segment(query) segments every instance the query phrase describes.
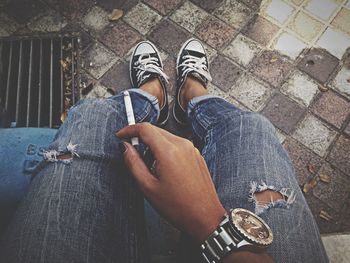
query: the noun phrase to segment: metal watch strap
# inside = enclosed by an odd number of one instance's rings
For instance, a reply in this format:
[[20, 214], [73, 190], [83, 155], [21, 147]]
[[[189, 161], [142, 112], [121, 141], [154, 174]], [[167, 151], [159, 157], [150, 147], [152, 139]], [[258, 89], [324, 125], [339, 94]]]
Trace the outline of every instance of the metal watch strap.
[[241, 242], [243, 238], [240, 238], [230, 231], [229, 230], [233, 228], [231, 228], [228, 215], [226, 215], [222, 222], [221, 222], [216, 230], [202, 243], [200, 247], [201, 249], [201, 253], [203, 257], [207, 263], [216, 263], [220, 261], [223, 257], [237, 247], [237, 244]]

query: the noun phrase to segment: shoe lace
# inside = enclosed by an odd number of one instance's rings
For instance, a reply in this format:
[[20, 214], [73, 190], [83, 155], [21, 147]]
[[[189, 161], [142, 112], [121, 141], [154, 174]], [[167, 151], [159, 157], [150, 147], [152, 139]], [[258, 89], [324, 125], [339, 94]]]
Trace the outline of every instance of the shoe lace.
[[204, 56], [200, 58], [194, 56], [188, 55], [183, 56], [184, 60], [178, 67], [185, 67], [185, 70], [183, 70], [182, 75], [183, 76], [189, 72], [190, 72], [194, 71], [203, 76], [209, 81], [213, 80], [210, 74], [206, 65], [206, 57], [204, 57]]
[[138, 69], [136, 73], [137, 81], [140, 83], [146, 78], [150, 76], [151, 75], [144, 75], [147, 73], [154, 73], [159, 75], [163, 77], [168, 84], [169, 80], [168, 82], [169, 77], [162, 71], [164, 70], [160, 67], [158, 58], [154, 57], [152, 57], [148, 54], [143, 54], [139, 56], [138, 60], [134, 63], [135, 69]]

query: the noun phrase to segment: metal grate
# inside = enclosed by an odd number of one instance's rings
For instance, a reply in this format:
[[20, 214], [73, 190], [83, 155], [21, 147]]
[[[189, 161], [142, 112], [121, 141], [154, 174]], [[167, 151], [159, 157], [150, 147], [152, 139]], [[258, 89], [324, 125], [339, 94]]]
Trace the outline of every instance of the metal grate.
[[61, 116], [69, 107], [75, 103], [79, 96], [78, 89], [78, 39], [75, 37], [53, 37], [25, 39], [5, 39], [0, 41], [0, 104], [5, 110], [12, 123], [12, 126], [19, 127], [45, 127], [56, 128], [60, 126], [61, 122]]

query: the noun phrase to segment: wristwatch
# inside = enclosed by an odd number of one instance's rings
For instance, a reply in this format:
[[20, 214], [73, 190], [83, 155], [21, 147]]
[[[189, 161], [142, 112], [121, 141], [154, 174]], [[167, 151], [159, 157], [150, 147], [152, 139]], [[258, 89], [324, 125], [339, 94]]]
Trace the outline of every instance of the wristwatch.
[[201, 254], [207, 263], [217, 263], [232, 251], [233, 251], [244, 246], [253, 246], [261, 248], [265, 248], [271, 244], [273, 240], [273, 234], [269, 226], [265, 223], [263, 219], [248, 210], [240, 208], [236, 208], [227, 212], [216, 230], [201, 244]]

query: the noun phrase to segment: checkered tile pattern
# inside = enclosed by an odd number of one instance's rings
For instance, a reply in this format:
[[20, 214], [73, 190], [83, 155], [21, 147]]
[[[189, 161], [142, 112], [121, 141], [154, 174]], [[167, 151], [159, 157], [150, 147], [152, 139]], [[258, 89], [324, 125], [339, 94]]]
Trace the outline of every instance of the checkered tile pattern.
[[[105, 97], [130, 87], [128, 76], [128, 63], [132, 47], [141, 40], [148, 39], [154, 42], [159, 48], [165, 63], [165, 68], [171, 79], [169, 95], [172, 102], [175, 89], [175, 57], [182, 43], [190, 37], [196, 37], [203, 41], [210, 57], [213, 81], [208, 88], [210, 94], [220, 95], [241, 109], [260, 112], [276, 126], [279, 138], [289, 153], [295, 167], [297, 178], [301, 185], [311, 178], [326, 174], [332, 178], [331, 183], [327, 184], [320, 181], [314, 190], [305, 194], [322, 232], [350, 231], [350, 69], [346, 65], [350, 66], [350, 0], [152, 0], [39, 0], [6, 0], [0, 2], [0, 37], [38, 33], [79, 31], [81, 36], [82, 56], [82, 95], [89, 97]], [[112, 9], [123, 9], [123, 15], [116, 21], [109, 20]], [[330, 222], [319, 219], [321, 209], [327, 212], [335, 218]], [[182, 130], [171, 121], [168, 128], [180, 134]], [[96, 86], [86, 95], [84, 88], [93, 82]], [[19, 7], [25, 1], [25, 12]]]

